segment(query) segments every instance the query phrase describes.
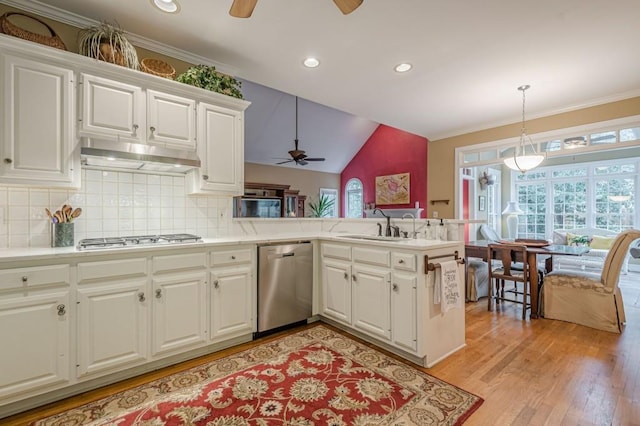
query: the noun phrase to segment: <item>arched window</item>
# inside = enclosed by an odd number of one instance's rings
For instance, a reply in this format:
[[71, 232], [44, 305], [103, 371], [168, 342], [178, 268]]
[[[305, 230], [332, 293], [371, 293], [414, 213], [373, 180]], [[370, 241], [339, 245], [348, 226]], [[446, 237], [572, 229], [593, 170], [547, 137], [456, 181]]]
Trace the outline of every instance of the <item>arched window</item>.
[[363, 217], [363, 186], [361, 181], [357, 178], [352, 178], [345, 184], [345, 217], [350, 218]]

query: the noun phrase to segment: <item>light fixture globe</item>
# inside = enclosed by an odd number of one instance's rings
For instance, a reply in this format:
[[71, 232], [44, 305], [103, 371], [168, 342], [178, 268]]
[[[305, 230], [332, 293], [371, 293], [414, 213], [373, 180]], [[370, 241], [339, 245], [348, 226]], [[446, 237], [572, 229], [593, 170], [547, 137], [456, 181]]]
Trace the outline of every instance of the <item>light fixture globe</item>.
[[537, 167], [544, 161], [544, 156], [538, 154], [536, 155], [520, 155], [512, 157], [505, 158], [504, 161], [505, 165], [511, 169], [524, 173]]
[[[537, 154], [531, 138], [526, 134], [525, 117], [525, 91], [529, 89], [530, 85], [523, 85], [517, 88], [522, 92], [522, 123], [520, 139], [518, 146], [514, 148], [514, 153], [513, 157], [508, 157], [504, 159], [504, 164], [510, 169], [524, 173], [537, 167], [544, 161], [545, 156], [541, 154]], [[529, 146], [531, 154], [527, 154], [527, 144]]]

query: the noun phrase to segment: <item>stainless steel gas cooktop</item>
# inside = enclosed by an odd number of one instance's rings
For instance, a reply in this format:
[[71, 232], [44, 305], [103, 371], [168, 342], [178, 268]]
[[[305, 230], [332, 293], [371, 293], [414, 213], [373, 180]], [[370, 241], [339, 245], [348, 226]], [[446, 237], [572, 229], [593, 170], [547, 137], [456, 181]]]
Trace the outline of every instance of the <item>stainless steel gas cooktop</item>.
[[140, 246], [147, 246], [173, 244], [192, 242], [202, 242], [201, 237], [191, 234], [162, 234], [158, 235], [128, 236], [123, 237], [101, 238], [84, 239], [78, 242], [77, 248], [80, 250], [102, 249], [109, 248], [120, 248]]

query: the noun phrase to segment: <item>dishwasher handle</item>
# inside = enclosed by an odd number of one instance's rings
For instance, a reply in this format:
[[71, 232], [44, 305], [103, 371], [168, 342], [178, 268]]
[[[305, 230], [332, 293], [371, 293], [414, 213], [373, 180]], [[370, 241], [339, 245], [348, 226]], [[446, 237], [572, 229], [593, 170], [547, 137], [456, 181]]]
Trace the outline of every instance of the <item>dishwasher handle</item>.
[[281, 257], [290, 257], [295, 255], [295, 252], [288, 252], [290, 253], [285, 253], [281, 254]]

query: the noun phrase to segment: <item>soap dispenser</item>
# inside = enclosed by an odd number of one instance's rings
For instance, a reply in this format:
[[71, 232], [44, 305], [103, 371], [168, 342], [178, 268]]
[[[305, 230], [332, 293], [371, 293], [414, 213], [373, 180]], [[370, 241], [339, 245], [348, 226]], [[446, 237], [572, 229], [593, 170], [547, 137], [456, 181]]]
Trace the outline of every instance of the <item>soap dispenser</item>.
[[424, 232], [426, 241], [427, 240], [431, 240], [434, 239], [433, 227], [430, 225], [430, 221], [428, 219], [427, 222]]
[[437, 239], [439, 240], [446, 241], [447, 239], [447, 230], [444, 223], [442, 218], [441, 217], [440, 222], [440, 223], [437, 230]]

